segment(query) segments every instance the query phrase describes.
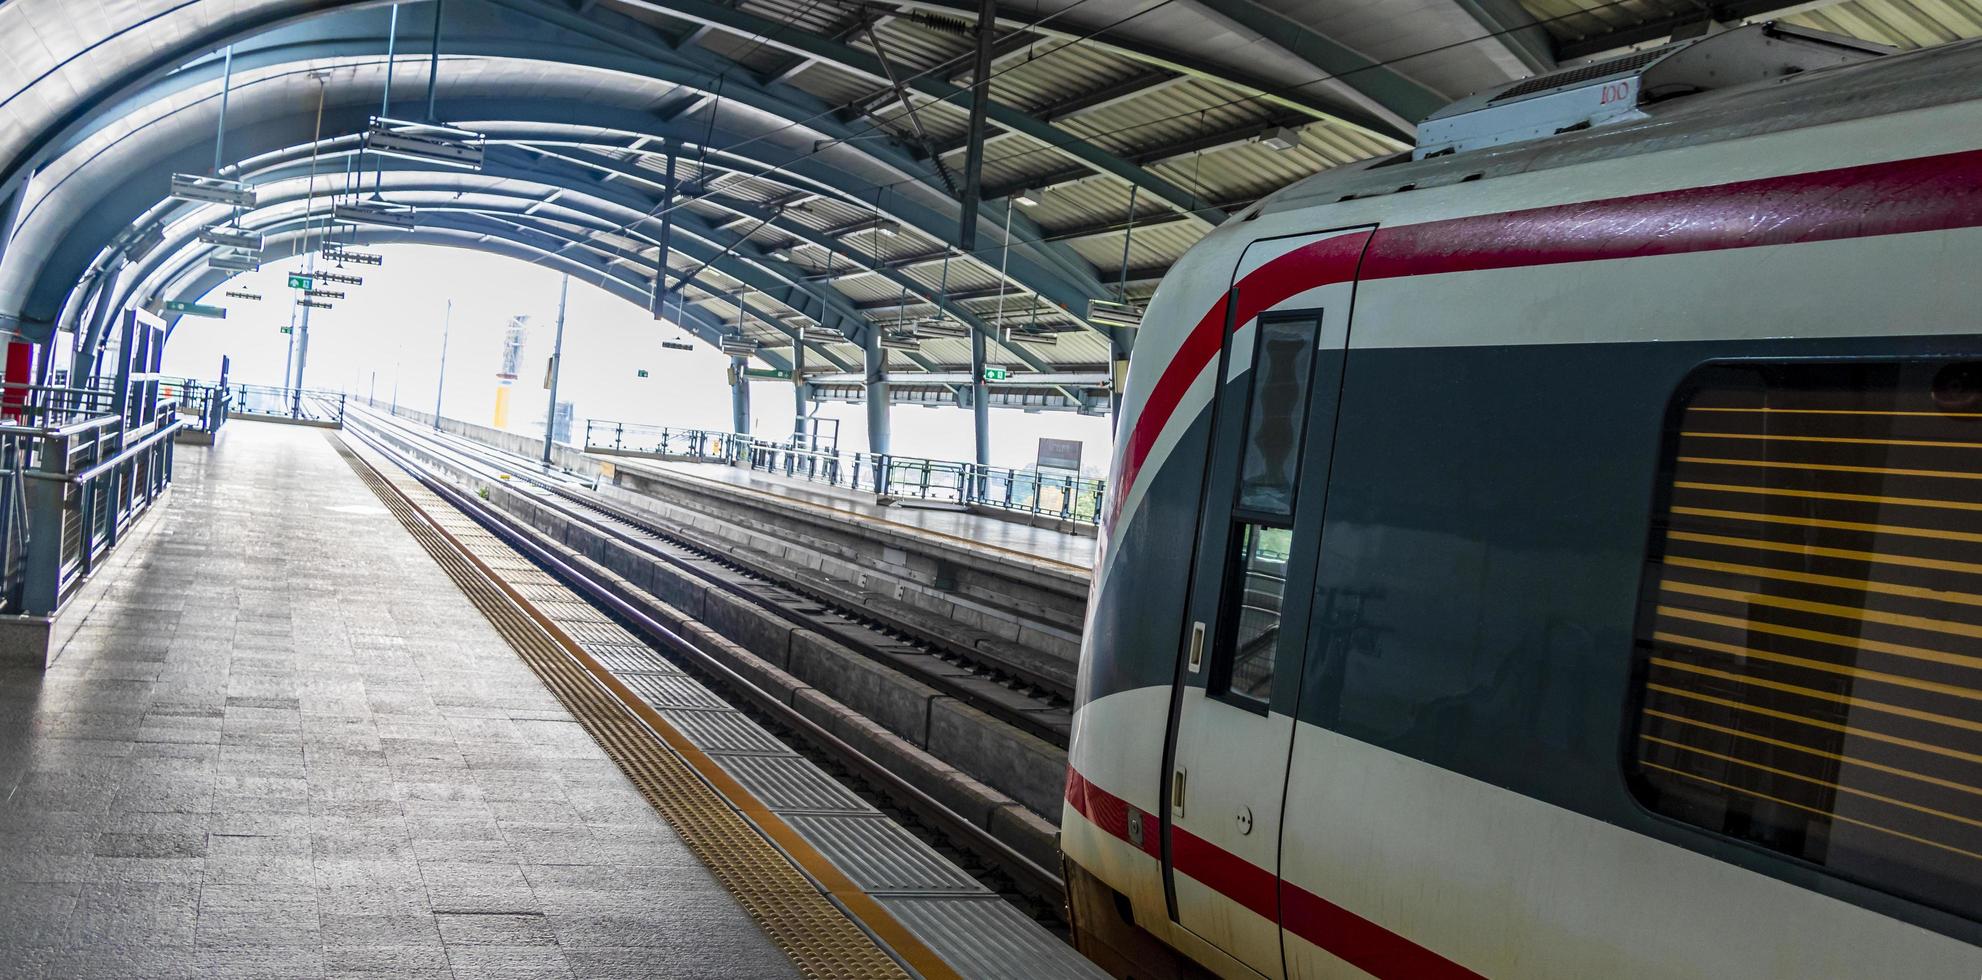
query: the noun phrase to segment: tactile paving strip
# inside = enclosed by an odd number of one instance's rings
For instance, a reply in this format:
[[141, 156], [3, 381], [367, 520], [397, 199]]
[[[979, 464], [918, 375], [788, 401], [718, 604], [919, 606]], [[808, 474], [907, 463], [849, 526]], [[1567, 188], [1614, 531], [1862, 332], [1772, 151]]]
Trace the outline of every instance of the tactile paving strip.
[[712, 754], [716, 761], [729, 771], [767, 806], [775, 810], [804, 810], [873, 813], [874, 809], [852, 791], [800, 758], [780, 756]]
[[926, 896], [884, 896], [882, 903], [932, 945], [941, 956], [966, 976], [1033, 978], [1068, 976], [1068, 965], [1065, 946], [1042, 930], [1023, 928], [1030, 924], [1022, 913], [1000, 899], [989, 897]]
[[917, 846], [919, 842], [903, 828], [879, 814], [792, 814], [786, 818], [869, 893], [913, 892], [977, 890], [974, 879], [930, 849]]
[[[585, 672], [541, 625], [532, 619], [462, 553], [468, 545], [491, 555], [515, 554], [471, 522], [447, 531], [464, 545], [458, 549], [437, 526], [446, 514], [459, 514], [418, 485], [398, 487], [379, 474], [334, 436], [330, 441], [361, 478], [602, 747], [641, 792], [806, 976], [820, 978], [905, 978], [909, 975], [680, 758], [668, 750]], [[430, 523], [408, 497], [429, 502]]]
[[735, 753], [744, 752], [790, 755], [791, 750], [769, 734], [732, 711], [714, 711], [668, 710], [661, 715], [706, 751]]
[[633, 674], [622, 677], [622, 681], [650, 705], [658, 709], [719, 709], [729, 707], [704, 687], [682, 675], [652, 674]]

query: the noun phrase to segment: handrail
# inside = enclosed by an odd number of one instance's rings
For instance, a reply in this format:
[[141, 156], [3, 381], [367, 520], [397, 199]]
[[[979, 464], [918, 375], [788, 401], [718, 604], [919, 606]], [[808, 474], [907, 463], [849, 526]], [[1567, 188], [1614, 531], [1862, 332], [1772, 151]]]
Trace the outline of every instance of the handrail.
[[739, 465], [813, 482], [871, 492], [886, 499], [918, 499], [1036, 514], [1084, 524], [1098, 524], [1106, 482], [1071, 474], [1057, 476], [1030, 470], [920, 457], [813, 449], [796, 444], [757, 439], [747, 434], [602, 420], [587, 420], [585, 451], [631, 452]]
[[111, 458], [75, 474], [46, 473], [37, 471], [28, 474], [30, 478], [53, 480], [74, 484], [87, 482], [112, 470], [140, 454], [159, 441], [173, 434], [185, 425], [184, 420], [176, 418]]

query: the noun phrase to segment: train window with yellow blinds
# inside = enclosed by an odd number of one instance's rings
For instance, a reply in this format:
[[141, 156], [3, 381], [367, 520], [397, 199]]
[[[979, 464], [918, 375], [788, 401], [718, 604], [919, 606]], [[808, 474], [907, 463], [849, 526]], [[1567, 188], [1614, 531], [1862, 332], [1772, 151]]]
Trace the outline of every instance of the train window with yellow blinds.
[[1713, 364], [1694, 374], [1677, 402], [1639, 629], [1641, 701], [1630, 752], [1635, 790], [1654, 811], [1815, 864], [1873, 887], [1977, 919], [1982, 911], [1982, 362], [1920, 361]]

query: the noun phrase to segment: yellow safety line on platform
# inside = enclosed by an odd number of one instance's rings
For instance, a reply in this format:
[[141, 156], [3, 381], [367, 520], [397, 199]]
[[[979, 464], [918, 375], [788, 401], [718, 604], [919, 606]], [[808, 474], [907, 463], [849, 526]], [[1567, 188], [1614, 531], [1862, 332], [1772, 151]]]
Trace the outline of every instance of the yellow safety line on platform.
[[[876, 937], [923, 978], [957, 978], [956, 971], [814, 847], [614, 676], [454, 533], [369, 462], [340, 442], [336, 446], [357, 474], [441, 566], [691, 848], [808, 978], [907, 977], [901, 966], [875, 943]], [[466, 529], [513, 556], [513, 551], [461, 514]]]
[[[892, 521], [860, 512], [831, 506], [826, 504], [785, 496], [745, 485], [716, 480], [663, 468], [668, 475], [726, 489], [739, 490], [788, 504], [853, 517], [868, 522], [902, 529], [917, 535], [939, 538], [964, 544], [973, 549], [999, 552], [1034, 562], [1058, 566], [1091, 575], [1093, 569], [1078, 564], [1049, 558], [1021, 550], [984, 543], [968, 537], [933, 530], [921, 526]], [[623, 464], [605, 461], [609, 468]]]

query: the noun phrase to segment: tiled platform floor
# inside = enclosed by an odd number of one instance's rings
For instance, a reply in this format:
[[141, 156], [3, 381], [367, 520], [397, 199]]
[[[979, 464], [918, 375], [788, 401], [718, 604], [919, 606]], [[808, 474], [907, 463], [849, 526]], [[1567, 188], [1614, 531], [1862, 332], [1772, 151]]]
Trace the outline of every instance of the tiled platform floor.
[[216, 448], [181, 447], [170, 504], [147, 521], [105, 580], [101, 599], [50, 672], [0, 671], [0, 977], [784, 977], [795, 971], [332, 450], [319, 430], [235, 421]]

